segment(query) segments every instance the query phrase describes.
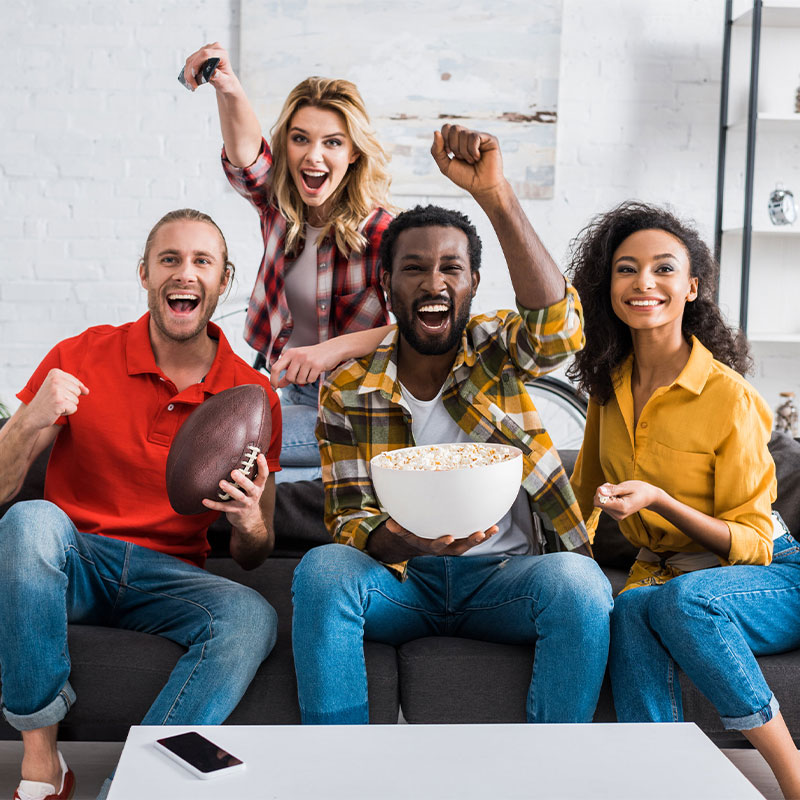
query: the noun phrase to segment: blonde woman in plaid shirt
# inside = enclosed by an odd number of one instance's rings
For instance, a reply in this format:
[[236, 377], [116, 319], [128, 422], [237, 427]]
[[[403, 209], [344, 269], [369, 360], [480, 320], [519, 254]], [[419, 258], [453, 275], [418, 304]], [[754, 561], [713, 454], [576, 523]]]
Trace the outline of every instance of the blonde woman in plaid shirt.
[[272, 149], [263, 138], [259, 122], [224, 49], [216, 42], [205, 46], [187, 58], [183, 73], [191, 87], [197, 88], [195, 76], [208, 58], [220, 59], [210, 81], [216, 92], [224, 147], [222, 161], [227, 177], [235, 189], [255, 206], [259, 214], [265, 247], [262, 263], [249, 304], [244, 339], [263, 356], [271, 371], [274, 386], [282, 389], [284, 439], [278, 481], [319, 478], [319, 456], [314, 430], [317, 412], [319, 375], [373, 344], [376, 339], [336, 341], [340, 334], [368, 330], [388, 323], [386, 303], [380, 284], [378, 252], [381, 237], [391, 218], [388, 194], [390, 181], [386, 155], [375, 135], [357, 88], [348, 81], [309, 77], [291, 91], [272, 130]]
[[[528, 221], [503, 172], [499, 144], [493, 136], [446, 124], [434, 137], [432, 153], [442, 173], [473, 196], [489, 218], [501, 242], [519, 308], [470, 318], [470, 306], [479, 282], [480, 238], [464, 214], [432, 206], [403, 213], [388, 228], [381, 247], [383, 284], [398, 322], [373, 354], [341, 366], [322, 385], [318, 429], [326, 495], [326, 521], [337, 543], [310, 550], [294, 573], [293, 643], [300, 709], [305, 724], [367, 723], [369, 718], [363, 638], [397, 644], [423, 636], [444, 634], [535, 645], [534, 666], [525, 712], [531, 722], [587, 722], [592, 719], [607, 661], [611, 588], [591, 555], [579, 509], [561, 462], [524, 386], [523, 382], [554, 368], [583, 345], [580, 305]], [[523, 451], [523, 478], [515, 507], [497, 525], [463, 539], [417, 537], [381, 512], [366, 468], [372, 455], [408, 445], [475, 440], [517, 444]], [[569, 551], [543, 554], [533, 521], [534, 508], [542, 518], [554, 548]]]

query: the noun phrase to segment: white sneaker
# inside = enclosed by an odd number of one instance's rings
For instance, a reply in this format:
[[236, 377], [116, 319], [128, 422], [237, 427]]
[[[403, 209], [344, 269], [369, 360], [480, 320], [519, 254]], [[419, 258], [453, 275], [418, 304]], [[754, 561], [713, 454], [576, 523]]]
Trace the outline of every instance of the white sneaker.
[[67, 766], [60, 751], [57, 753], [62, 772], [61, 785], [58, 793], [52, 784], [37, 781], [21, 780], [12, 800], [70, 800], [73, 796], [75, 784], [74, 775]]

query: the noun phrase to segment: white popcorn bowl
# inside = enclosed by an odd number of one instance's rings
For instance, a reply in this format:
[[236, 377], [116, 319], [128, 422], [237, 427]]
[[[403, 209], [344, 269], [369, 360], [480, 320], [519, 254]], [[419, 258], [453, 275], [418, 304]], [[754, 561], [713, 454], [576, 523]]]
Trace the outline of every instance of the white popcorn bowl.
[[[491, 443], [487, 447], [512, 453], [514, 457], [493, 464], [447, 470], [422, 470], [394, 469], [376, 464], [377, 456], [370, 461], [371, 479], [381, 506], [398, 524], [420, 537], [434, 539], [444, 535], [462, 539], [477, 531], [484, 531], [499, 522], [512, 506], [519, 492], [523, 467], [522, 452], [517, 447]], [[412, 447], [390, 452], [408, 452], [424, 448]], [[460, 446], [455, 444], [437, 445], [443, 448]]]

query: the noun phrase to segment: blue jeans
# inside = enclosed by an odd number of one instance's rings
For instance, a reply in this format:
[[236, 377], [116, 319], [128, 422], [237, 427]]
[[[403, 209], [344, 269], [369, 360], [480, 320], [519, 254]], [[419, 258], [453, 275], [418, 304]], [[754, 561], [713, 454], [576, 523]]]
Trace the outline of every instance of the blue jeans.
[[0, 521], [0, 664], [3, 712], [11, 725], [19, 730], [36, 729], [59, 722], [77, 699], [69, 682], [70, 662], [67, 644], [67, 622], [111, 626], [161, 635], [187, 648], [141, 724], [221, 724], [236, 706], [258, 668], [274, 645], [278, 623], [274, 609], [255, 591], [167, 555], [115, 539], [77, 532], [70, 519], [56, 506], [44, 500], [16, 503]]
[[282, 445], [280, 461], [282, 470], [275, 475], [276, 483], [303, 480], [313, 480], [321, 477], [320, 457], [315, 430], [317, 420], [319, 383], [303, 385], [291, 384], [281, 390], [282, 432]]
[[737, 565], [701, 570], [676, 577], [661, 586], [633, 588], [617, 597], [612, 615], [609, 666], [617, 718], [622, 722], [658, 722], [683, 721], [683, 713], [677, 668], [681, 668], [719, 712], [725, 729], [748, 730], [770, 721], [779, 706], [764, 678], [754, 656], [780, 653], [800, 647], [800, 546], [788, 533], [774, 541], [773, 563], [767, 566]]
[[367, 679], [363, 648], [363, 638], [395, 645], [430, 635], [451, 635], [498, 642], [536, 645], [532, 677], [526, 705], [527, 719], [532, 722], [588, 722], [592, 719], [606, 665], [609, 636], [609, 615], [612, 605], [610, 585], [593, 559], [571, 553], [556, 553], [540, 556], [511, 556], [420, 557], [410, 560], [407, 579], [402, 583], [380, 563], [354, 547], [332, 544], [310, 550], [296, 569], [293, 582], [293, 645], [302, 722], [314, 724], [363, 724], [368, 722]]

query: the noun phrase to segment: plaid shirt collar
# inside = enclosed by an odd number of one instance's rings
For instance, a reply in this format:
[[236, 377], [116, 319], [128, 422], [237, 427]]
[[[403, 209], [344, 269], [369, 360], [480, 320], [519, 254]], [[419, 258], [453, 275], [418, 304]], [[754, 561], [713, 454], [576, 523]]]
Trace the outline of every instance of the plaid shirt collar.
[[[404, 405], [397, 375], [397, 347], [399, 339], [399, 329], [395, 324], [381, 342], [374, 353], [362, 383], [356, 392], [360, 395], [379, 390], [385, 398], [394, 403]], [[456, 372], [462, 365], [472, 369], [476, 361], [477, 356], [469, 338], [467, 328], [462, 334], [462, 345], [457, 353], [451, 370], [451, 374]]]

